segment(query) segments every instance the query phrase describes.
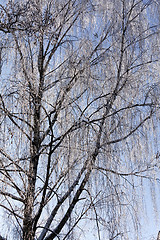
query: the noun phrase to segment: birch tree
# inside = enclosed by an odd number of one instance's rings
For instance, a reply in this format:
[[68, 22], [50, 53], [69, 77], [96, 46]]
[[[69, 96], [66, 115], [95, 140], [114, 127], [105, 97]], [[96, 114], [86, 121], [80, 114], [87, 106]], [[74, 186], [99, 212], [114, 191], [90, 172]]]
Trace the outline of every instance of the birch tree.
[[150, 145], [154, 144], [153, 135], [158, 122], [159, 94], [158, 63], [158, 44], [156, 40], [158, 33], [158, 24], [150, 16], [154, 1], [130, 0], [66, 0], [34, 0], [16, 1], [12, 0], [0, 5], [1, 71], [0, 102], [0, 126], [1, 130], [0, 153], [0, 207], [9, 218], [4, 217], [4, 229], [8, 228], [7, 221], [13, 231], [8, 235], [3, 236], [12, 239], [16, 233], [15, 239], [31, 240], [74, 239], [87, 239], [90, 228], [95, 239], [131, 239], [130, 232], [132, 227], [139, 234], [138, 216], [136, 212], [140, 206], [144, 181], [157, 179], [159, 168], [159, 153], [156, 147]]

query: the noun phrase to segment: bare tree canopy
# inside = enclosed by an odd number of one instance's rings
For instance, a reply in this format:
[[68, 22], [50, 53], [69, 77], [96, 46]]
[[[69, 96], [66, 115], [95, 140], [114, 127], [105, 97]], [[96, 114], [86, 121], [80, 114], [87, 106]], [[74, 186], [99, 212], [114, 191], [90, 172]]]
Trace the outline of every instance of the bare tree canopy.
[[158, 136], [160, 84], [159, 77], [159, 16], [160, 7], [158, 1], [145, 0], [18, 0], [12, 0], [0, 5], [0, 82], [0, 196], [0, 209], [4, 211], [4, 229], [12, 229], [10, 235], [4, 235], [7, 239], [40, 240], [47, 240], [88, 239], [90, 229], [95, 239], [107, 239], [112, 240], [131, 239], [131, 231], [135, 230], [134, 240], [138, 239], [139, 229], [139, 219], [138, 210], [143, 202], [143, 189], [145, 184], [158, 182], [159, 166], [159, 155], [157, 143]]

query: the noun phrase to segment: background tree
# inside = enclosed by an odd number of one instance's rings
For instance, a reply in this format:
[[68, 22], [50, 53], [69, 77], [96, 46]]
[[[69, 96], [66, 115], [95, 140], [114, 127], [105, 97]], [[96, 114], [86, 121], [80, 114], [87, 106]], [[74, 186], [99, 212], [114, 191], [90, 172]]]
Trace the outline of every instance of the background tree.
[[[60, 0], [9, 1], [5, 4], [0, 4], [1, 58], [2, 68], [0, 94], [0, 123], [1, 131], [0, 156], [0, 192], [1, 196], [0, 205], [8, 214], [11, 227], [16, 234], [16, 239], [30, 240], [75, 239], [84, 239], [89, 228], [98, 239], [132, 239], [129, 232], [134, 228], [138, 234], [139, 229], [137, 211], [142, 199], [138, 196], [143, 186], [143, 179], [156, 179], [159, 168], [159, 154], [157, 149], [150, 146], [153, 141], [153, 133], [152, 126], [156, 127], [159, 104], [159, 89], [157, 55], [158, 44], [156, 38], [158, 31], [158, 24], [149, 17], [155, 1], [129, 0], [114, 1]], [[12, 234], [9, 238], [14, 239]]]

